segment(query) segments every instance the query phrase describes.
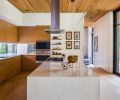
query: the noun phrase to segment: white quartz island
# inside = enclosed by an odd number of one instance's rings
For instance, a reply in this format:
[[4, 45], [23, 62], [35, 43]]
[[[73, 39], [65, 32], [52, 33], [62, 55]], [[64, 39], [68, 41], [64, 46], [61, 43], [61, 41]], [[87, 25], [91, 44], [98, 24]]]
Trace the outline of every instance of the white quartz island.
[[91, 69], [89, 69], [83, 66], [81, 67], [80, 68], [79, 64], [74, 64], [73, 68], [65, 69], [62, 68], [62, 62], [45, 62], [41, 65], [27, 77], [27, 100], [100, 100], [100, 82], [99, 78], [94, 75]]

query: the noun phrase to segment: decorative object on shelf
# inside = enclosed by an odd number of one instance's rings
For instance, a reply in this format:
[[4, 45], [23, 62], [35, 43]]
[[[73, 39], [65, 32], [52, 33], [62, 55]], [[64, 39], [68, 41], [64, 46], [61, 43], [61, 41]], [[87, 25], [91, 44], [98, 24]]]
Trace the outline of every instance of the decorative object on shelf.
[[53, 43], [52, 45], [62, 45], [61, 42], [55, 42], [57, 43]]
[[57, 46], [57, 47], [52, 48], [52, 50], [63, 50], [61, 48]]
[[75, 31], [74, 34], [74, 40], [80, 40], [80, 32], [79, 31]]
[[66, 49], [72, 49], [72, 41], [66, 41]]
[[72, 32], [71, 31], [67, 31], [66, 34], [66, 40], [72, 40]]
[[94, 51], [97, 52], [98, 52], [98, 36], [94, 37]]
[[74, 49], [80, 49], [80, 41], [74, 41]]
[[60, 37], [54, 36], [53, 35], [53, 40], [63, 40], [59, 38]]
[[52, 51], [52, 55], [63, 55], [61, 56], [65, 57], [65, 54], [61, 53], [62, 52]]

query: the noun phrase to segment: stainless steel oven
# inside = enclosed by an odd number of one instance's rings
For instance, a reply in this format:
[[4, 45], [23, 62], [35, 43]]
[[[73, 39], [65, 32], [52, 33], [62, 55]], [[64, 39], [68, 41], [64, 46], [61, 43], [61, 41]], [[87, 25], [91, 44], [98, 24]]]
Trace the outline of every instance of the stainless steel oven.
[[50, 41], [37, 41], [36, 44], [36, 62], [39, 63], [40, 63], [46, 60], [50, 57]]

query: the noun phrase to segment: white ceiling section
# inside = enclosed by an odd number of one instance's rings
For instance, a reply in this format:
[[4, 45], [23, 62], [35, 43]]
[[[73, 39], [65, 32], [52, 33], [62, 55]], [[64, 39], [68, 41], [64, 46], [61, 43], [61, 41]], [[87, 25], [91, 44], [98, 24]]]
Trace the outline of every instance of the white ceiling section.
[[[51, 23], [51, 14], [49, 13], [26, 13], [28, 14], [24, 13], [23, 13], [16, 8], [6, 0], [0, 0], [0, 5], [1, 3], [0, 8], [0, 19], [2, 19], [14, 24], [20, 26], [29, 26], [44, 25], [50, 25]], [[62, 14], [65, 18], [65, 16], [65, 15], [69, 18], [67, 19], [66, 18], [65, 19], [61, 16], [64, 21], [65, 21], [64, 23], [67, 21], [65, 20], [71, 20], [67, 23], [65, 24], [74, 24], [72, 23], [77, 21], [78, 22], [83, 14], [84, 13], [79, 14], [81, 13], [72, 13], [72, 16], [70, 15], [70, 18], [67, 16], [68, 14], [69, 13], [66, 13]], [[74, 19], [75, 18], [74, 14], [78, 16], [77, 19]], [[73, 19], [69, 19], [71, 18]]]
[[30, 26], [43, 25], [51, 25], [51, 14], [49, 13], [24, 13], [23, 18], [23, 26]]
[[0, 0], [0, 19], [2, 19], [11, 23], [15, 24], [16, 25], [21, 25], [19, 26], [23, 25], [23, 13], [21, 12], [6, 0]]
[[[29, 26], [44, 25], [51, 25], [51, 14], [49, 13], [24, 13], [23, 18], [23, 26]], [[60, 13], [60, 24], [61, 28], [64, 28], [64, 25], [66, 28], [66, 26], [70, 28], [71, 28], [72, 25], [72, 29], [74, 24], [74, 27], [79, 26], [80, 21], [84, 18], [84, 13]]]

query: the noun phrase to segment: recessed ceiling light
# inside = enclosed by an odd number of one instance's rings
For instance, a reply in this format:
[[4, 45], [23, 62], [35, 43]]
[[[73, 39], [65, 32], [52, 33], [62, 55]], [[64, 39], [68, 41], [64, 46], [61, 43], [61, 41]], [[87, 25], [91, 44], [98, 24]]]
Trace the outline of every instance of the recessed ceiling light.
[[24, 10], [28, 12], [30, 10], [28, 9]]
[[75, 2], [75, 0], [71, 0], [71, 2]]

